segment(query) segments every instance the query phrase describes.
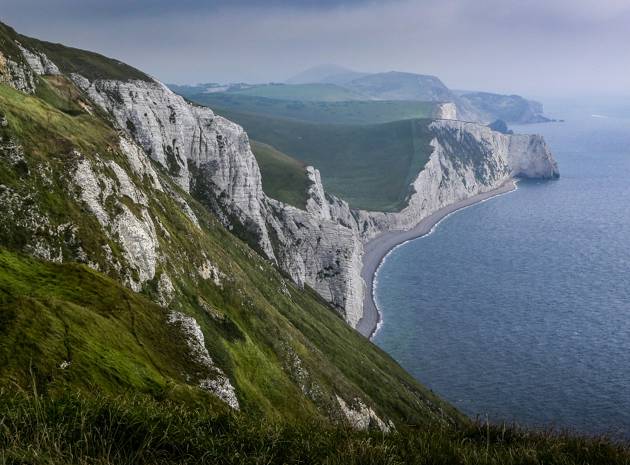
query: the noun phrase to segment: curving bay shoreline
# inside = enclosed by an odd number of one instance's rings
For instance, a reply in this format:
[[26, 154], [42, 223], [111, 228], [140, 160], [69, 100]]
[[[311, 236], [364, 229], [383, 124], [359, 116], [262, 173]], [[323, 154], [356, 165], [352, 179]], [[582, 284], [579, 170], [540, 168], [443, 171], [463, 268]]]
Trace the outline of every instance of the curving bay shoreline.
[[430, 233], [434, 226], [447, 216], [459, 210], [499, 195], [507, 193], [516, 189], [516, 180], [510, 179], [500, 187], [468, 198], [454, 203], [443, 208], [423, 219], [413, 228], [408, 230], [386, 232], [377, 236], [364, 245], [363, 262], [361, 276], [366, 285], [366, 290], [363, 301], [363, 316], [359, 321], [356, 328], [361, 334], [371, 339], [378, 327], [381, 317], [374, 299], [374, 280], [379, 267], [387, 255], [397, 246]]

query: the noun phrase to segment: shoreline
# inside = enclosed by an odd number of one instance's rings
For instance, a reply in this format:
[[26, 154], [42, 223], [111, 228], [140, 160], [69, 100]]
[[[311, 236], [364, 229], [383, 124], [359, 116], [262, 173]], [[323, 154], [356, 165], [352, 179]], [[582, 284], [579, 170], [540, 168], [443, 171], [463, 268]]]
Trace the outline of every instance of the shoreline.
[[366, 286], [366, 290], [363, 300], [363, 314], [356, 327], [361, 334], [371, 340], [379, 328], [382, 321], [381, 314], [375, 302], [374, 291], [377, 272], [387, 255], [397, 247], [407, 242], [421, 237], [431, 233], [437, 224], [451, 214], [457, 211], [490, 199], [494, 197], [514, 191], [517, 187], [516, 180], [510, 179], [497, 188], [454, 203], [440, 209], [423, 219], [411, 229], [385, 232], [375, 237], [364, 245], [364, 251], [361, 276]]

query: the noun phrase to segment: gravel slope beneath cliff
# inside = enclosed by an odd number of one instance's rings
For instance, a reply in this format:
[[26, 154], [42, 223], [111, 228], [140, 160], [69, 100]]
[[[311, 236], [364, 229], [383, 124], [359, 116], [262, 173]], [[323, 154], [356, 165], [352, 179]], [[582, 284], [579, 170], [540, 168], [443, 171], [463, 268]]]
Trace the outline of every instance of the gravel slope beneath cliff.
[[510, 179], [497, 188], [468, 198], [454, 203], [443, 208], [423, 219], [413, 228], [408, 230], [385, 232], [374, 238], [364, 245], [363, 263], [361, 276], [366, 284], [367, 290], [364, 294], [363, 316], [358, 323], [356, 329], [363, 335], [371, 338], [376, 330], [380, 320], [380, 315], [374, 299], [374, 281], [375, 275], [384, 258], [397, 246], [403, 243], [427, 235], [443, 218], [456, 211], [486, 200], [495, 196], [510, 192], [516, 188], [515, 180]]

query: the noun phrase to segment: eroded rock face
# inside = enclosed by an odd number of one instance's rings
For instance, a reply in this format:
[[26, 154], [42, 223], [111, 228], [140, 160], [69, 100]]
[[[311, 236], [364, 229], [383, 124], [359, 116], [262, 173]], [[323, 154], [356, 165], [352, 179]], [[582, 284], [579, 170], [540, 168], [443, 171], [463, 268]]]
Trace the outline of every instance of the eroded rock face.
[[8, 85], [16, 89], [25, 93], [32, 94], [35, 92], [35, 76], [33, 71], [29, 66], [25, 66], [10, 59], [0, 52], [0, 82]]
[[202, 330], [198, 323], [194, 318], [179, 312], [172, 312], [169, 316], [168, 320], [170, 324], [178, 326], [182, 333], [189, 348], [191, 357], [201, 366], [206, 370], [205, 376], [199, 380], [199, 387], [205, 390], [210, 391], [234, 409], [239, 411], [240, 407], [235, 390], [230, 381], [223, 371], [214, 363], [205, 345], [205, 338]]
[[305, 211], [268, 198], [263, 193], [259, 167], [251, 150], [247, 136], [241, 127], [213, 113], [210, 109], [189, 104], [160, 83], [140, 81], [91, 81], [74, 74], [73, 81], [88, 94], [93, 101], [112, 114], [117, 121], [154, 161], [162, 165], [184, 190], [189, 191], [208, 206], [224, 223], [287, 272], [297, 284], [311, 286], [338, 309], [353, 326], [360, 318], [363, 295], [363, 284], [360, 276], [362, 245], [354, 229], [354, 220], [348, 204], [325, 195], [318, 170], [307, 168], [311, 182]]
[[439, 103], [435, 109], [434, 118], [438, 119], [457, 120], [457, 107], [455, 103], [451, 102], [446, 102], [444, 103]]
[[213, 113], [210, 109], [189, 104], [159, 82], [102, 80], [93, 82], [74, 74], [73, 81], [87, 93], [94, 102], [112, 114], [119, 125], [127, 131], [152, 159], [162, 165], [183, 190], [193, 193], [216, 213], [227, 227], [235, 227], [251, 238], [257, 248], [270, 259], [274, 259], [273, 249], [264, 224], [263, 209], [264, 196], [259, 168], [249, 146], [248, 137], [241, 127]]
[[[103, 167], [96, 168], [87, 158], [82, 158], [80, 153], [74, 152], [79, 159], [74, 173], [73, 180], [77, 187], [80, 198], [95, 217], [109, 236], [120, 244], [129, 266], [135, 273], [131, 274], [127, 273], [125, 277], [125, 284], [136, 291], [140, 291], [143, 284], [154, 277], [158, 258], [158, 240], [153, 221], [146, 208], [147, 200], [143, 193], [129, 178], [122, 168], [112, 161], [108, 161], [107, 166], [115, 173], [116, 179], [109, 178], [104, 172]], [[139, 213], [135, 213], [124, 203], [119, 200], [123, 196], [128, 196], [134, 203]]]
[[355, 405], [349, 405], [344, 399], [337, 395], [336, 397], [341, 411], [352, 428], [360, 430], [377, 429], [386, 433], [394, 429], [394, 425], [390, 422], [386, 423], [369, 407], [364, 404], [360, 399], [355, 399], [353, 403]]
[[34, 72], [39, 75], [56, 75], [60, 74], [59, 68], [51, 61], [48, 58], [43, 52], [31, 51], [18, 44], [17, 44], [25, 59], [32, 70]]

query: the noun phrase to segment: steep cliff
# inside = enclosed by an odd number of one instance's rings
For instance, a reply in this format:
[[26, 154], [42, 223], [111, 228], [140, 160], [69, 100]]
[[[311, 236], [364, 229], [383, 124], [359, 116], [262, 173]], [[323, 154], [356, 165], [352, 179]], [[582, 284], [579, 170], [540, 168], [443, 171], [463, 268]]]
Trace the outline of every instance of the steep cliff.
[[431, 123], [430, 128], [435, 137], [432, 142], [433, 152], [429, 161], [413, 183], [407, 206], [399, 212], [393, 213], [367, 212], [361, 211], [357, 216], [362, 239], [366, 241], [380, 233], [392, 230], [410, 229], [421, 220], [442, 207], [481, 193], [496, 189], [511, 178], [537, 178], [550, 179], [559, 177], [557, 164], [542, 137], [534, 135], [507, 135], [496, 132], [483, 125], [458, 121], [441, 120]]
[[[120, 79], [119, 70], [100, 65], [100, 74], [90, 69], [89, 80], [73, 62], [64, 62], [74, 84], [82, 90], [92, 103], [110, 115], [121, 129], [186, 192], [190, 193], [212, 211], [223, 224], [283, 270], [300, 286], [308, 285], [334, 306], [353, 327], [361, 317], [364, 286], [360, 276], [362, 244], [377, 234], [388, 230], [409, 228], [436, 209], [469, 196], [495, 188], [513, 176], [536, 176], [553, 177], [557, 168], [542, 139], [535, 136], [509, 136], [496, 133], [480, 125], [443, 120], [431, 124], [433, 152], [428, 163], [415, 180], [405, 208], [395, 213], [352, 211], [345, 202], [324, 193], [318, 171], [310, 168], [308, 174], [311, 183], [304, 211], [266, 197], [262, 189], [261, 174], [242, 128], [215, 114], [210, 109], [189, 103], [157, 81], [136, 72], [129, 74], [129, 79]], [[148, 246], [126, 253], [136, 258], [138, 276], [149, 279], [153, 274], [155, 228], [137, 226], [127, 248], [139, 237]], [[20, 45], [26, 72], [35, 75], [60, 71], [42, 50], [49, 50], [32, 41], [30, 51]], [[457, 117], [455, 104], [444, 104], [441, 113], [444, 118]]]
[[[71, 78], [99, 106], [114, 116], [119, 126], [127, 131], [152, 159], [164, 167], [183, 189], [190, 192], [221, 218], [223, 223], [291, 276], [298, 285], [312, 287], [344, 315], [349, 324], [355, 326], [361, 316], [364, 288], [360, 273], [363, 242], [383, 231], [409, 228], [436, 209], [466, 197], [495, 188], [512, 176], [552, 176], [555, 169], [543, 140], [534, 136], [504, 136], [477, 124], [441, 121], [432, 124], [434, 152], [430, 161], [413, 183], [413, 194], [409, 197], [408, 206], [398, 213], [351, 211], [345, 202], [324, 194], [317, 170], [309, 170], [312, 186], [307, 195], [307, 208], [301, 210], [267, 198], [262, 190], [261, 176], [246, 135], [240, 127], [214, 114], [210, 109], [190, 104], [157, 81], [88, 80], [74, 73]], [[452, 114], [453, 106], [449, 105], [444, 111]]]

